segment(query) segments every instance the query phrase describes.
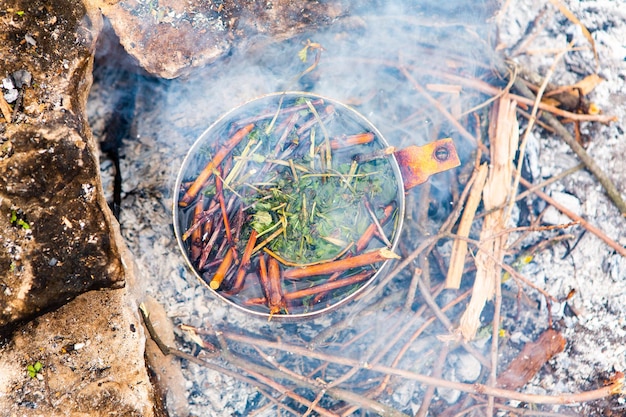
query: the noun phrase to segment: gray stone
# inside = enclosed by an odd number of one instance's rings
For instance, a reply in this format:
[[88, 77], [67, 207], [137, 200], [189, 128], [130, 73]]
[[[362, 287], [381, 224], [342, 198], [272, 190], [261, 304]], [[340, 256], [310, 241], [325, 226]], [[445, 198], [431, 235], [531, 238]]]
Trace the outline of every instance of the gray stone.
[[208, 2], [201, 0], [173, 0], [154, 2], [144, 2], [99, 0], [95, 1], [111, 22], [126, 51], [136, 58], [141, 66], [149, 72], [162, 78], [174, 78], [187, 73], [194, 68], [206, 65], [224, 56], [235, 46], [241, 46], [245, 41], [265, 39], [272, 42], [292, 36], [316, 25], [328, 24], [346, 12], [346, 6], [339, 1], [305, 2], [279, 0], [270, 2], [226, 0], [222, 2]]

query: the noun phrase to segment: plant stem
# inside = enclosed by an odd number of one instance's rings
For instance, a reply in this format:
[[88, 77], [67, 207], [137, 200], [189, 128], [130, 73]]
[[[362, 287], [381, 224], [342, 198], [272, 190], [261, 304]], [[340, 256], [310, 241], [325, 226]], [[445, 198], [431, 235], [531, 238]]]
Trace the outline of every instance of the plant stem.
[[320, 275], [324, 275], [377, 263], [399, 257], [392, 252], [384, 248], [358, 255], [348, 258], [302, 268], [296, 268], [288, 270], [284, 272], [284, 278], [289, 279], [297, 279]]
[[250, 133], [255, 126], [254, 124], [249, 124], [236, 132], [218, 151], [201, 172], [183, 196], [179, 201], [179, 206], [186, 207], [193, 200], [209, 178], [210, 178], [214, 171], [224, 159], [241, 141], [245, 137]]

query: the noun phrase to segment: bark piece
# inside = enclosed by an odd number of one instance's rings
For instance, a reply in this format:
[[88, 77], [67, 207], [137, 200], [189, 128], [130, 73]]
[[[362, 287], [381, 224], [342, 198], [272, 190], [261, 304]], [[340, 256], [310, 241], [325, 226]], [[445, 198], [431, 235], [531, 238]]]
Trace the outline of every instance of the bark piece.
[[566, 343], [566, 339], [557, 331], [553, 329], [548, 329], [542, 333], [536, 341], [527, 343], [517, 357], [513, 360], [505, 371], [501, 373], [497, 380], [497, 385], [502, 388], [506, 389], [515, 390], [520, 388], [527, 384], [542, 367], [546, 363], [553, 357], [564, 350]]

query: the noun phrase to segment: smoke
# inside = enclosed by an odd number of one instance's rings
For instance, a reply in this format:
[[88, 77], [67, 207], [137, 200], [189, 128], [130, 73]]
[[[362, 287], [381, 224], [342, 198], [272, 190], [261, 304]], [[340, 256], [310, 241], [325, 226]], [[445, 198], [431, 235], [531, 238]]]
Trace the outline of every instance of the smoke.
[[[331, 98], [352, 106], [374, 124], [390, 144], [397, 147], [420, 145], [447, 136], [454, 138], [463, 163], [469, 159], [473, 147], [432, 103], [416, 90], [402, 70], [409, 72], [418, 83], [466, 126], [475, 124], [464, 112], [479, 103], [483, 98], [465, 89], [442, 88], [453, 83], [438, 76], [446, 72], [473, 77], [481, 74], [490, 59], [489, 28], [484, 23], [488, 8], [483, 4], [451, 5], [447, 2], [420, 2], [420, 6], [391, 2], [368, 2], [366, 6], [354, 6], [351, 15], [343, 17], [328, 27], [316, 28], [285, 40], [276, 40], [264, 35], [254, 35], [219, 61], [172, 81], [157, 80], [140, 73], [136, 78], [136, 99], [132, 128], [122, 142], [124, 148], [120, 168], [123, 178], [120, 224], [146, 280], [146, 291], [165, 304], [170, 316], [183, 323], [199, 326], [206, 320], [218, 323], [227, 317], [229, 325], [252, 329], [261, 325], [230, 309], [210, 295], [184, 267], [183, 259], [175, 243], [171, 227], [171, 211], [175, 180], [186, 152], [207, 127], [228, 110], [265, 94], [289, 90], [307, 91]], [[450, 208], [450, 176], [438, 175], [430, 179], [431, 194], [412, 189], [410, 202], [434, 197], [440, 206]], [[123, 93], [127, 90], [107, 91], [107, 86], [123, 73], [118, 65], [102, 66], [99, 78], [101, 98]], [[408, 222], [402, 244], [404, 249], [411, 250], [419, 244], [421, 236], [416, 223], [416, 206], [406, 212], [413, 222]], [[309, 49], [305, 63], [299, 57], [308, 40], [323, 46], [319, 62], [311, 71], [303, 74], [314, 62], [318, 51]], [[186, 374], [196, 386], [208, 386], [207, 377], [199, 369], [196, 375]], [[376, 321], [375, 332], [383, 332], [392, 324], [380, 316]], [[318, 325], [326, 328], [335, 317], [322, 318]], [[356, 316], [352, 318], [355, 327], [369, 326]], [[289, 328], [276, 325], [275, 331], [289, 335]], [[210, 415], [208, 408], [198, 408], [196, 415]], [[302, 325], [298, 330], [300, 334], [316, 332]], [[360, 352], [344, 351], [341, 354], [358, 356]], [[195, 398], [210, 408], [207, 398]]]

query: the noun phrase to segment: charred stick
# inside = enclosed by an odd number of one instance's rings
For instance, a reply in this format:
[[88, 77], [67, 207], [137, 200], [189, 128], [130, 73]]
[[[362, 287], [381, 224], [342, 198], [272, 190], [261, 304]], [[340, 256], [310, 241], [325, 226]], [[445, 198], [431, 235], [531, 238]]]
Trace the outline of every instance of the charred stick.
[[351, 146], [367, 144], [372, 142], [376, 136], [372, 132], [367, 132], [348, 136], [343, 135], [342, 137], [335, 139], [331, 140], [330, 143], [331, 149], [334, 150], [340, 149]]
[[283, 311], [287, 312], [287, 307], [284, 295], [283, 293], [280, 266], [277, 260], [273, 258], [270, 258], [268, 263], [269, 293], [265, 295], [268, 299], [268, 304], [270, 311], [270, 319], [273, 314], [281, 313], [279, 312]]
[[236, 293], [240, 291], [243, 286], [246, 273], [249, 266], [253, 248], [255, 247], [258, 232], [252, 228], [248, 241], [244, 250], [240, 264], [232, 287], [230, 292]]
[[[355, 250], [357, 254], [358, 253], [365, 249], [373, 237], [378, 227], [375, 223], [371, 223], [368, 227], [358, 241], [357, 241]], [[384, 213], [383, 218], [379, 221], [377, 220], [381, 227], [390, 219], [394, 209], [393, 205], [390, 204], [384, 208]]]
[[245, 137], [251, 132], [255, 125], [251, 123], [237, 131], [217, 152], [213, 158], [205, 167], [198, 176], [180, 200], [179, 202], [179, 206], [185, 207], [193, 200], [209, 178], [210, 178], [214, 171], [224, 159], [241, 141]]
[[225, 255], [220, 265], [213, 276], [209, 284], [210, 288], [216, 291], [220, 286], [229, 270], [233, 262], [233, 251], [227, 250]]
[[283, 275], [285, 279], [297, 279], [320, 275], [325, 275], [373, 264], [391, 259], [399, 259], [398, 255], [385, 248], [361, 254], [348, 258], [302, 268], [297, 268], [286, 270]]
[[[202, 231], [198, 226], [191, 234], [191, 257], [192, 261], [196, 261], [201, 255], [202, 251], [201, 245], [202, 235]], [[201, 194], [199, 199], [194, 208], [194, 222], [196, 222], [200, 217], [202, 213], [203, 209], [204, 200], [204, 196]]]
[[212, 201], [208, 209], [201, 212], [200, 216], [194, 216], [194, 222], [185, 232], [182, 236], [182, 240], [185, 241], [190, 237], [192, 233], [210, 219], [211, 215], [219, 208], [218, 203], [214, 201]]

